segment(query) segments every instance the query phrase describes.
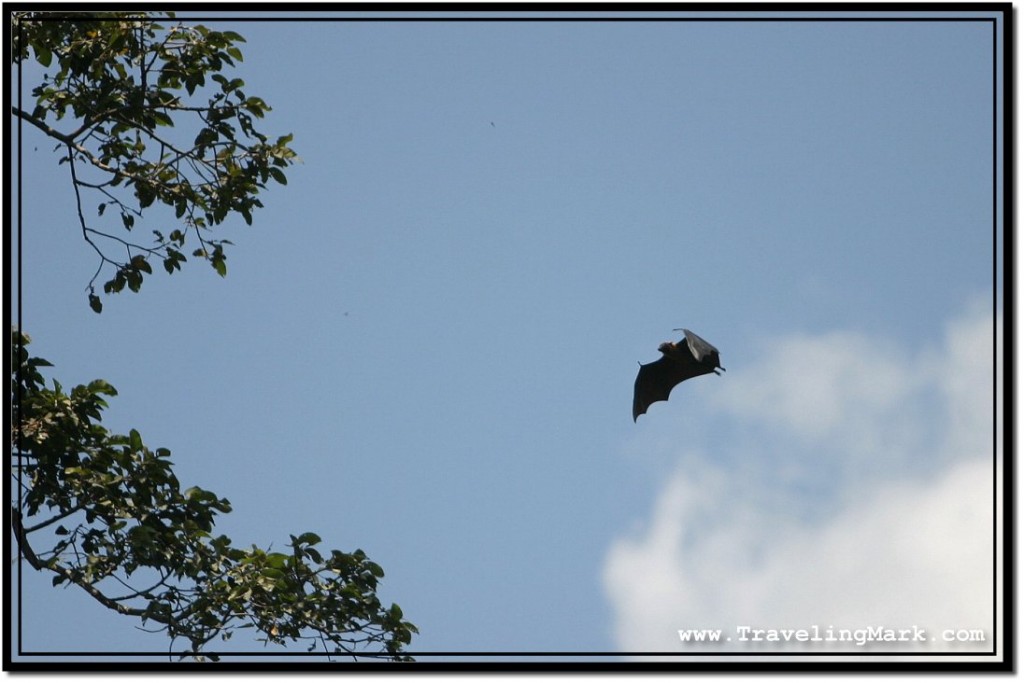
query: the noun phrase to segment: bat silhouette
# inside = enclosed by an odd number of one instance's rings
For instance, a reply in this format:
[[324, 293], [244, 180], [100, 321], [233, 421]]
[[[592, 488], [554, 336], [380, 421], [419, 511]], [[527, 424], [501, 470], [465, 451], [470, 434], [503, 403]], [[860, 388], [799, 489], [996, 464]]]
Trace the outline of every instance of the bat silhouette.
[[685, 338], [677, 343], [664, 342], [657, 348], [662, 354], [660, 360], [647, 364], [641, 364], [634, 386], [633, 417], [635, 422], [640, 415], [645, 413], [652, 403], [667, 400], [673, 388], [680, 383], [691, 378], [710, 373], [720, 374], [717, 369], [726, 370], [720, 365], [719, 350], [691, 331], [684, 329], [677, 331], [684, 331]]

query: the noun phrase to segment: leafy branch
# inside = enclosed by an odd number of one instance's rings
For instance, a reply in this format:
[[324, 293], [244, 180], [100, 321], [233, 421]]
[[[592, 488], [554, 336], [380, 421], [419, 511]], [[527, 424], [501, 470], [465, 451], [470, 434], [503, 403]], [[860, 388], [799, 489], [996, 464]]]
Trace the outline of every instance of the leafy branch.
[[[207, 260], [221, 277], [227, 275], [225, 239], [213, 239], [208, 233], [235, 213], [251, 226], [254, 210], [263, 206], [259, 196], [271, 180], [286, 185], [285, 169], [296, 161], [289, 134], [272, 141], [254, 125], [272, 109], [261, 98], [245, 94], [243, 80], [220, 73], [244, 60], [237, 44], [246, 42], [238, 33], [178, 24], [165, 28], [155, 22], [151, 13], [111, 12], [76, 12], [72, 13], [16, 12], [12, 15], [13, 63], [20, 64], [31, 55], [45, 70], [41, 83], [30, 91], [36, 103], [30, 112], [15, 107], [12, 114], [55, 141], [60, 164], [69, 164], [81, 234], [98, 256], [98, 269], [87, 285], [90, 306], [98, 313], [103, 307], [95, 286], [105, 268], [114, 272], [103, 284], [104, 294], [139, 290], [146, 275], [152, 274], [151, 260], [160, 260], [170, 275], [188, 261], [186, 241], [195, 240], [191, 256]], [[154, 239], [149, 245], [116, 236], [113, 230], [95, 228], [89, 223], [117, 213], [122, 229], [131, 232], [146, 209], [157, 205], [171, 209], [177, 228], [152, 231]], [[96, 218], [88, 219], [84, 204], [96, 200]], [[57, 122], [71, 121], [70, 130], [60, 131]]]
[[102, 379], [66, 391], [55, 379], [48, 388], [40, 370], [51, 363], [27, 354], [28, 336], [12, 329], [12, 394], [15, 419], [12, 425], [12, 478], [19, 494], [12, 504], [12, 530], [23, 558], [33, 569], [53, 573], [53, 585], [77, 586], [111, 611], [141, 619], [142, 625], [189, 643], [188, 655], [199, 656], [214, 638], [228, 639], [239, 629], [254, 629], [263, 644], [305, 643], [311, 653], [321, 647], [329, 654], [404, 660], [403, 650], [417, 631], [395, 603], [385, 608], [376, 592], [385, 572], [362, 551], [321, 553], [316, 547], [322, 539], [312, 531], [290, 537], [289, 552], [235, 548], [228, 537], [215, 534], [214, 518], [232, 511], [229, 501], [197, 486], [183, 490], [171, 469], [170, 450], [147, 447], [136, 429], [125, 435], [110, 433], [101, 423], [102, 412], [117, 390]]

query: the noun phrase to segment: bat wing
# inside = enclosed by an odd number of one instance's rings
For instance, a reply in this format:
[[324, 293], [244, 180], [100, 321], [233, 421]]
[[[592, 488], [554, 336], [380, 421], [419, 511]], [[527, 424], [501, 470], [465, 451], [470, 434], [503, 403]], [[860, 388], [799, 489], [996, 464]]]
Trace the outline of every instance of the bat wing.
[[635, 422], [640, 414], [644, 414], [652, 403], [667, 400], [673, 388], [681, 382], [688, 379], [714, 371], [695, 362], [685, 362], [675, 358], [664, 356], [657, 361], [645, 365], [641, 365], [634, 386], [633, 418]]
[[688, 347], [696, 360], [702, 362], [707, 358], [711, 358], [718, 359], [719, 350], [699, 336], [689, 330], [683, 329]]

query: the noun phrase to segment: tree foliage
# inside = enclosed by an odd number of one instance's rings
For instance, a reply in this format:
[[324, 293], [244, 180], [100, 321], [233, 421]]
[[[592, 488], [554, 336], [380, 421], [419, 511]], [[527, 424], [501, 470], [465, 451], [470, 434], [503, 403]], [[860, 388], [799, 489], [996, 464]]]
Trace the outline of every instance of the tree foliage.
[[[116, 389], [101, 379], [67, 390], [54, 379], [48, 387], [40, 370], [52, 364], [27, 353], [28, 336], [12, 329], [12, 528], [22, 559], [35, 570], [52, 573], [54, 585], [79, 587], [108, 609], [141, 619], [143, 627], [188, 643], [188, 654], [211, 653], [211, 641], [251, 628], [265, 644], [305, 643], [311, 651], [404, 659], [403, 651], [416, 631], [397, 605], [383, 606], [376, 592], [384, 571], [361, 551], [320, 553], [320, 537], [310, 531], [291, 537], [286, 552], [236, 548], [228, 537], [215, 534], [215, 518], [232, 510], [227, 500], [199, 487], [183, 489], [173, 472], [169, 449], [148, 447], [137, 430], [115, 435], [102, 425], [102, 414]], [[138, 291], [156, 260], [172, 275], [188, 260], [186, 243], [222, 276], [226, 274], [225, 240], [213, 237], [213, 229], [237, 213], [248, 224], [269, 181], [286, 184], [284, 171], [295, 159], [288, 134], [273, 141], [254, 126], [271, 109], [262, 99], [245, 94], [243, 80], [222, 73], [242, 60], [240, 35], [195, 25], [159, 26], [151, 13], [130, 12], [12, 13], [12, 59], [17, 66], [31, 57], [44, 69], [31, 112], [14, 106], [13, 115], [55, 140], [59, 164], [68, 166], [82, 236], [98, 256], [99, 266], [87, 286], [91, 308], [103, 310], [94, 283], [107, 270], [102, 292]], [[151, 231], [155, 238], [149, 245], [128, 238], [143, 214], [174, 225]]]
[[215, 534], [214, 518], [232, 510], [229, 501], [197, 486], [183, 490], [172, 470], [169, 449], [148, 447], [135, 429], [126, 435], [111, 433], [100, 422], [109, 397], [117, 395], [115, 388], [101, 379], [66, 390], [54, 379], [48, 388], [40, 370], [52, 364], [27, 353], [28, 336], [12, 330], [12, 394], [16, 411], [12, 444], [15, 460], [13, 474], [17, 500], [12, 511], [13, 526], [24, 560], [34, 569], [53, 573], [53, 586], [74, 585], [119, 614], [133, 616], [176, 639], [186, 639], [193, 656], [203, 651], [214, 638], [228, 639], [238, 629], [255, 629], [266, 644], [307, 643], [309, 651], [403, 659], [402, 651], [417, 630], [396, 604], [384, 607], [376, 593], [384, 571], [361, 551], [320, 553], [320, 537], [311, 532], [291, 536], [287, 552], [235, 548], [228, 537]]
[[[31, 56], [45, 69], [41, 82], [30, 91], [35, 103], [30, 112], [14, 106], [13, 114], [55, 140], [60, 164], [68, 164], [82, 236], [98, 255], [98, 269], [87, 285], [90, 306], [99, 313], [103, 305], [94, 285], [105, 268], [112, 275], [102, 286], [103, 292], [137, 291], [157, 260], [172, 275], [190, 256], [207, 260], [221, 277], [226, 274], [226, 240], [212, 237], [212, 229], [236, 213], [251, 225], [253, 211], [262, 206], [259, 195], [269, 181], [286, 184], [284, 169], [296, 161], [289, 134], [272, 140], [255, 126], [271, 109], [261, 98], [245, 94], [243, 80], [222, 73], [244, 58], [238, 46], [245, 39], [237, 33], [179, 24], [163, 28], [149, 13], [111, 12], [15, 12], [12, 21], [12, 60], [19, 65]], [[167, 206], [151, 242], [126, 238], [147, 208]]]

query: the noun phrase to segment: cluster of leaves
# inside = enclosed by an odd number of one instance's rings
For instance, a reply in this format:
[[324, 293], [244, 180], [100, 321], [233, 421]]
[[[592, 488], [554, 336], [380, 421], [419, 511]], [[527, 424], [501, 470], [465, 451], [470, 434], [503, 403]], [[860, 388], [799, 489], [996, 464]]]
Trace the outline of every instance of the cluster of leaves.
[[385, 573], [361, 551], [320, 553], [315, 547], [322, 540], [312, 532], [290, 537], [290, 553], [235, 548], [228, 537], [214, 534], [214, 517], [232, 510], [228, 501], [198, 487], [181, 490], [166, 448], [149, 449], [135, 429], [127, 435], [112, 434], [101, 423], [101, 414], [116, 389], [101, 379], [66, 391], [55, 379], [48, 389], [39, 368], [52, 365], [27, 353], [28, 336], [12, 329], [13, 479], [18, 501], [11, 518], [22, 555], [34, 569], [52, 572], [54, 585], [75, 585], [117, 612], [159, 625], [153, 629], [190, 642], [190, 656], [198, 656], [213, 638], [228, 639], [237, 629], [255, 629], [264, 643], [307, 642], [311, 651], [404, 660], [402, 652], [417, 630], [394, 604], [386, 608], [377, 597], [378, 583]]
[[[175, 273], [187, 259], [187, 240], [194, 240], [191, 256], [206, 259], [221, 276], [226, 275], [225, 239], [213, 239], [208, 232], [235, 212], [251, 225], [253, 210], [263, 206], [258, 196], [270, 180], [286, 185], [285, 169], [297, 159], [288, 134], [273, 140], [256, 129], [255, 122], [271, 109], [261, 98], [245, 94], [243, 81], [220, 73], [244, 59], [237, 45], [245, 39], [233, 31], [217, 32], [201, 25], [162, 27], [149, 12], [12, 13], [12, 59], [17, 65], [31, 56], [47, 70], [32, 92], [36, 104], [30, 112], [14, 107], [14, 114], [56, 140], [61, 163], [69, 165], [83, 237], [99, 256], [99, 267], [88, 285], [90, 307], [100, 313], [103, 304], [93, 285], [105, 267], [112, 268], [113, 276], [103, 284], [103, 292], [138, 291], [146, 275], [152, 274], [151, 260], [161, 260], [166, 272]], [[147, 246], [90, 226], [83, 204], [85, 193], [97, 198], [95, 222], [118, 213], [121, 228], [130, 232], [145, 209], [156, 204], [168, 207], [176, 226], [152, 231], [155, 240]], [[175, 125], [183, 118], [195, 125], [194, 131]], [[124, 256], [110, 253], [110, 244], [123, 251]], [[70, 120], [66, 130], [55, 128]]]

